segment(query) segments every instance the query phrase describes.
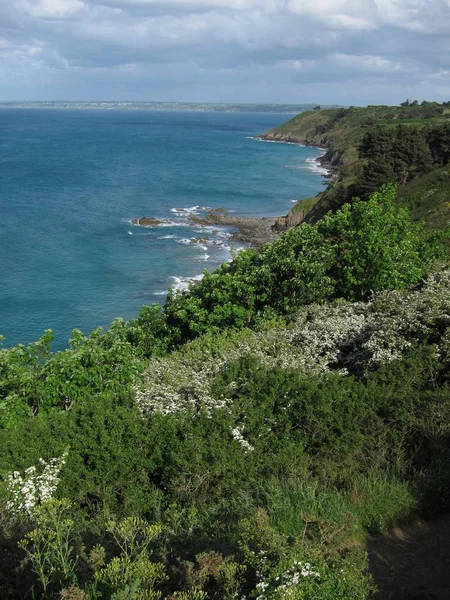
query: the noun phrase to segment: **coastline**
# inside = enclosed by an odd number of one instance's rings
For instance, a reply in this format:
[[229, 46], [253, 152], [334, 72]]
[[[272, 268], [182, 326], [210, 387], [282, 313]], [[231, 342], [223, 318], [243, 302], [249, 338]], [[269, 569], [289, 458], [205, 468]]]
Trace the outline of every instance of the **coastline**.
[[[299, 198], [293, 208], [285, 215], [269, 217], [242, 217], [230, 215], [222, 209], [211, 209], [202, 219], [191, 215], [189, 219], [196, 224], [210, 226], [230, 226], [237, 230], [231, 233], [230, 240], [241, 242], [257, 248], [268, 242], [272, 241], [279, 235], [291, 227], [298, 225], [303, 219], [304, 215], [302, 211], [294, 211], [294, 208], [307, 198]], [[250, 136], [254, 140], [271, 143], [278, 143], [296, 145], [303, 147], [313, 147], [324, 151], [323, 155], [316, 157], [313, 162], [317, 164], [317, 169], [323, 178], [329, 179], [333, 177], [334, 170], [332, 164], [326, 159], [326, 152], [329, 146], [311, 143], [307, 140], [301, 140], [295, 137], [269, 133]]]
[[[196, 210], [186, 209], [174, 209], [175, 212], [186, 217], [188, 222], [195, 226], [206, 227], [230, 228], [228, 239], [232, 241], [241, 243], [258, 248], [269, 242], [273, 241], [277, 236], [288, 229], [301, 223], [304, 216], [303, 211], [294, 209], [308, 198], [299, 198], [291, 209], [284, 215], [259, 217], [230, 215], [224, 208], [204, 209], [200, 206], [192, 208], [207, 211], [203, 216], [199, 216]], [[314, 144], [287, 136], [262, 134], [251, 137], [253, 139], [264, 142], [288, 144], [313, 147], [325, 151], [326, 147]], [[310, 168], [325, 178], [331, 178], [333, 174], [333, 167], [325, 158], [325, 154], [308, 160], [317, 167]], [[132, 218], [130, 224], [138, 226], [148, 227], [167, 226], [171, 223], [170, 219], [157, 219], [153, 217]], [[194, 237], [194, 243], [198, 243]], [[201, 234], [198, 239], [202, 239]]]
[[310, 147], [325, 151], [323, 155], [314, 160], [319, 163], [320, 166], [328, 171], [330, 177], [334, 169], [331, 163], [326, 157], [329, 146], [324, 144], [312, 143], [306, 139], [302, 139], [287, 135], [283, 135], [278, 132], [273, 133], [269, 132], [269, 133], [252, 136], [254, 140], [271, 143], [278, 143], [294, 145], [298, 145], [302, 147]]
[[189, 220], [196, 225], [207, 226], [231, 227], [237, 230], [232, 232], [229, 239], [233, 241], [240, 242], [256, 247], [259, 247], [266, 243], [274, 240], [279, 233], [276, 229], [276, 223], [280, 217], [244, 217], [231, 215], [222, 209], [214, 209], [207, 212], [204, 217], [190, 216]]

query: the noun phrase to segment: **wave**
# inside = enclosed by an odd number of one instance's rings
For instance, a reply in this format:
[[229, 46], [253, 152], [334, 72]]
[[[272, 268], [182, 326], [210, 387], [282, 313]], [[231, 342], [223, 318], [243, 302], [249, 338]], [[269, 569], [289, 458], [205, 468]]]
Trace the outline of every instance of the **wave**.
[[170, 235], [158, 236], [157, 238], [158, 240], [171, 239], [175, 239], [178, 237], [172, 234], [168, 234]]
[[197, 214], [201, 211], [211, 210], [210, 209], [209, 207], [203, 207], [199, 205], [194, 206], [190, 207], [172, 208], [171, 207], [170, 212], [174, 213], [178, 216], [182, 216], [188, 214]]
[[161, 291], [157, 291], [152, 294], [155, 296], [163, 296], [168, 295], [168, 290], [163, 290]]
[[192, 225], [187, 221], [174, 221], [170, 219], [160, 219], [162, 220], [156, 219], [160, 222], [154, 225], [141, 225], [143, 224], [133, 222], [132, 219], [127, 219], [122, 221], [133, 227], [139, 227], [147, 229], [156, 229], [162, 227], [189, 227]]
[[322, 166], [318, 163], [316, 158], [307, 158], [305, 162], [306, 162], [307, 168], [312, 171], [318, 173], [325, 175], [328, 175], [329, 171], [329, 170]]
[[190, 225], [187, 221], [177, 222], [169, 220], [165, 221], [163, 221], [155, 226], [155, 228], [164, 227], [189, 227]]
[[172, 276], [170, 277], [173, 281], [171, 288], [177, 292], [182, 292], [188, 290], [191, 283], [202, 280], [205, 275], [201, 274], [196, 276], [190, 277], [182, 277]]
[[303, 147], [307, 147], [303, 144], [296, 142], [292, 142], [280, 140], [273, 140], [263, 139], [252, 136], [247, 136], [248, 139], [252, 139], [259, 142], [270, 143], [277, 143], [282, 144], [293, 145]]

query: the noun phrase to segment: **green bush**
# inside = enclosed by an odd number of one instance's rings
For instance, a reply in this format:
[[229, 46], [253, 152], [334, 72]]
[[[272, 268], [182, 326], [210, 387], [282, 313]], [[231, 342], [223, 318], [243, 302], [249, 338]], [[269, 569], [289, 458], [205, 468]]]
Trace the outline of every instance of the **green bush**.
[[417, 283], [430, 269], [436, 260], [443, 260], [447, 253], [438, 236], [426, 233], [422, 225], [411, 223], [408, 212], [395, 204], [395, 186], [389, 184], [373, 195], [367, 203], [355, 199], [352, 204], [346, 204], [334, 214], [329, 213], [316, 225], [311, 226], [304, 223], [288, 231], [260, 251], [246, 250], [235, 257], [232, 263], [222, 265], [214, 274], [205, 273], [203, 279], [186, 292], [169, 294], [165, 308], [168, 330], [173, 344], [179, 344], [208, 332], [214, 332], [229, 327], [255, 327], [277, 314], [288, 314], [305, 305], [338, 297], [350, 300], [367, 298], [371, 293], [386, 289], [400, 289]]

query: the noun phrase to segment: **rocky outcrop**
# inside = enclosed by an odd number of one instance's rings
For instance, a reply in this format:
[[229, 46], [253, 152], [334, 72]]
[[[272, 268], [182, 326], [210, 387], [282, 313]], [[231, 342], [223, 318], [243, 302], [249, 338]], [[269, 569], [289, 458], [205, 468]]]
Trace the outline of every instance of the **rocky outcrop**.
[[278, 217], [273, 227], [274, 231], [278, 233], [285, 231], [291, 227], [297, 226], [303, 221], [305, 214], [301, 211], [295, 213], [289, 212], [286, 216], [282, 216]]
[[289, 135], [285, 135], [278, 131], [272, 131], [265, 134], [257, 135], [253, 138], [265, 141], [274, 141], [293, 144], [298, 144], [304, 146], [313, 146], [318, 148], [325, 149], [329, 147], [321, 142], [312, 141], [308, 139], [302, 139]]
[[159, 220], [155, 218], [151, 217], [144, 217], [140, 218], [135, 218], [130, 221], [134, 225], [138, 225], [148, 227], [154, 227], [160, 225], [160, 224], [170, 222], [166, 220]]

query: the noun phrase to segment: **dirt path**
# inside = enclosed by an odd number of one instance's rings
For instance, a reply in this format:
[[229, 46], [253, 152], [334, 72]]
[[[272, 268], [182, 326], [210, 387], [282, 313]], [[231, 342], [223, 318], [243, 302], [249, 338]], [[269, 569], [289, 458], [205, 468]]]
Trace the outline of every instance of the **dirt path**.
[[409, 527], [396, 529], [389, 533], [375, 537], [369, 540], [367, 547], [369, 559], [369, 567], [379, 591], [374, 598], [378, 600], [450, 600], [450, 515], [444, 515], [434, 521], [419, 522]]

